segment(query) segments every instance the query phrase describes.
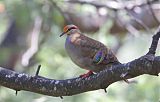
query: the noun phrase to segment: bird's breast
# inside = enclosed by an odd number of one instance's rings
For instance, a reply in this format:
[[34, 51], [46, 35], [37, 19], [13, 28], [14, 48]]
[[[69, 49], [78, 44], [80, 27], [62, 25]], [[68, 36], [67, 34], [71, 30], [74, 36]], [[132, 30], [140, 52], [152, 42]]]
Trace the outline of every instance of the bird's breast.
[[72, 61], [79, 66], [83, 68], [85, 67], [84, 62], [84, 57], [86, 56], [84, 56], [86, 52], [84, 52], [79, 44], [79, 42], [72, 42], [71, 38], [69, 37], [68, 36], [65, 43], [65, 47], [68, 54]]

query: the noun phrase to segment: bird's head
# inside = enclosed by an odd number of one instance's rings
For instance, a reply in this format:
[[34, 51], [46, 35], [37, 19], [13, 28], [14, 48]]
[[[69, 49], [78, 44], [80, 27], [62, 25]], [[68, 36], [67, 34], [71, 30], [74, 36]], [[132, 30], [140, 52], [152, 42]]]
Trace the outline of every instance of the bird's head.
[[66, 35], [70, 35], [70, 32], [73, 30], [77, 30], [79, 28], [77, 26], [70, 24], [72, 25], [67, 25], [63, 28], [63, 32], [60, 36], [60, 37], [66, 34]]

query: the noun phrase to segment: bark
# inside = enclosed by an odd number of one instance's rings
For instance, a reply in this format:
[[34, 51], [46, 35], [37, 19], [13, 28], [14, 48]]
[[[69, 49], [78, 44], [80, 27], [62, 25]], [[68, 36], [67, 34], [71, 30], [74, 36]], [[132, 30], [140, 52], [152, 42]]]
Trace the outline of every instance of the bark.
[[102, 71], [101, 72], [86, 78], [81, 78], [79, 77], [71, 79], [61, 80], [49, 79], [44, 77], [38, 76], [33, 76], [27, 75], [29, 74], [15, 72], [1, 67], [0, 70], [0, 85], [19, 91], [22, 90], [38, 93], [51, 96], [57, 96], [55, 97], [62, 96], [68, 96], [77, 94], [85, 92], [90, 91], [101, 89], [105, 89], [106, 88], [113, 83], [118, 81], [135, 77], [140, 75], [147, 74], [151, 75], [155, 75], [157, 76], [160, 71], [160, 56], [155, 57], [154, 55], [146, 55], [128, 63], [124, 64], [115, 65], [108, 69], [106, 69]]

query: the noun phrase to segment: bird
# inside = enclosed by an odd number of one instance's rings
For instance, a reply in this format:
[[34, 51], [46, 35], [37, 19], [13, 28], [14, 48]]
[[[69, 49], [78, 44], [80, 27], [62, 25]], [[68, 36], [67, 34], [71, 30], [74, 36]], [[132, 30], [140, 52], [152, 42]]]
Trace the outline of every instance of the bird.
[[82, 33], [78, 27], [76, 25], [70, 24], [71, 25], [66, 25], [63, 29], [63, 33], [59, 36], [67, 35], [65, 43], [65, 47], [66, 51], [73, 62], [81, 68], [84, 69], [89, 70], [88, 73], [80, 75], [80, 77], [84, 78], [99, 72], [105, 69], [106, 68], [112, 66], [110, 65], [120, 64], [120, 63], [117, 58], [111, 50], [112, 49], [110, 49], [102, 43], [89, 37]]

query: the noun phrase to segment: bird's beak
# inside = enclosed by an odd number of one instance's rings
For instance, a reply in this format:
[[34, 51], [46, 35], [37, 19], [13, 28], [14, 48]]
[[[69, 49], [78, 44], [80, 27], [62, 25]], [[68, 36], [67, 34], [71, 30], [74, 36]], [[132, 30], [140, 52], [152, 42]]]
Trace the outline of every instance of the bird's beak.
[[64, 31], [60, 36], [60, 37], [64, 35], [65, 33]]

